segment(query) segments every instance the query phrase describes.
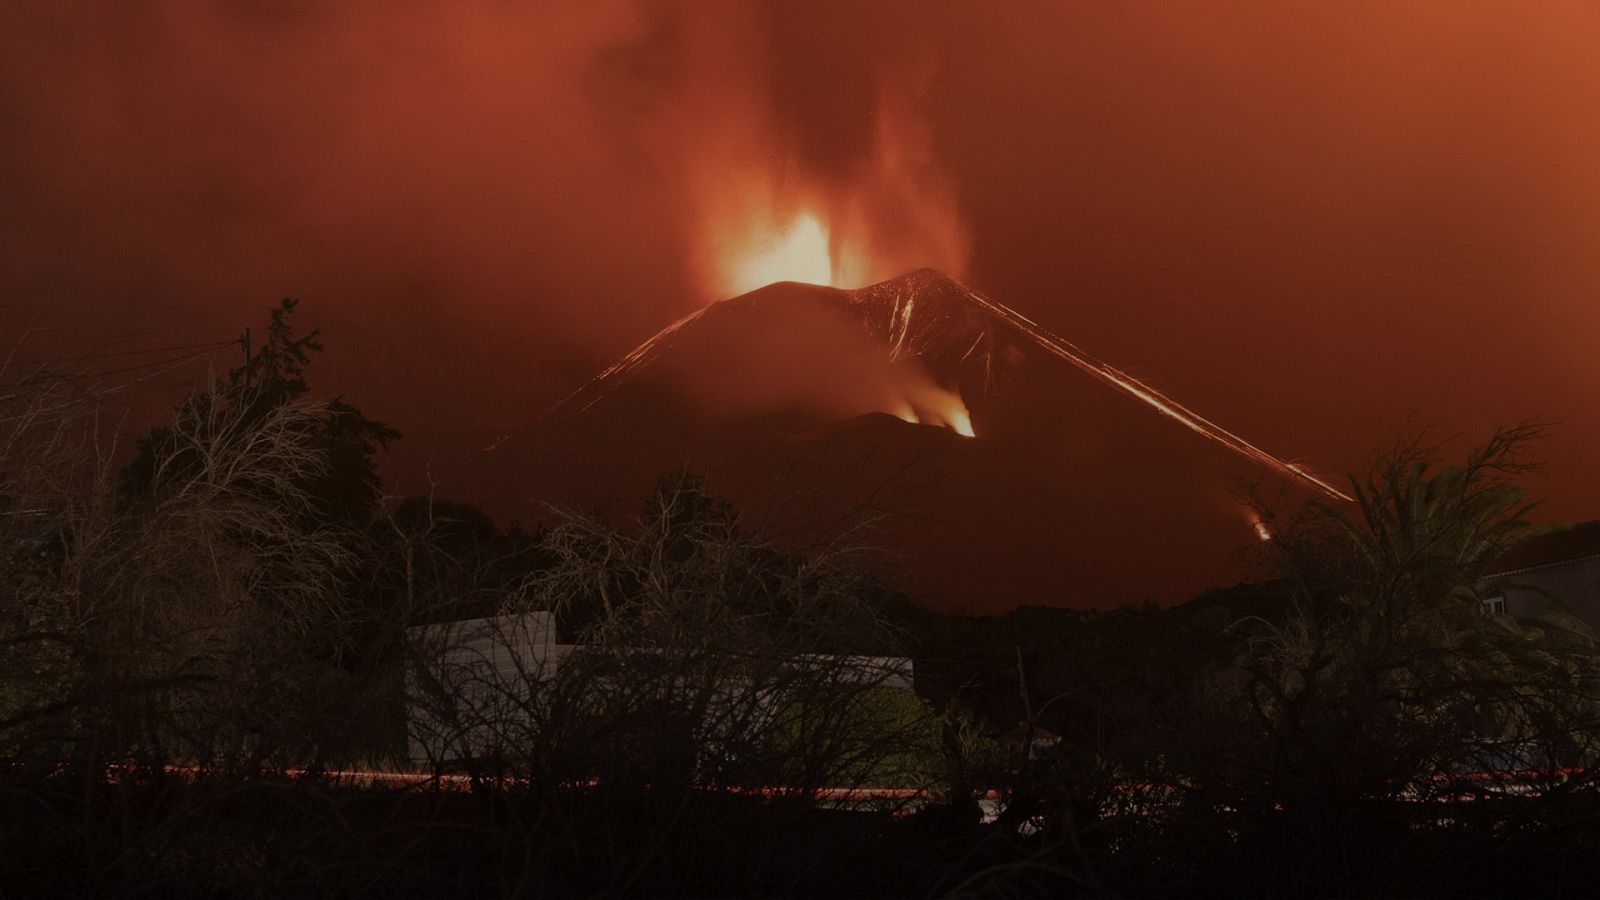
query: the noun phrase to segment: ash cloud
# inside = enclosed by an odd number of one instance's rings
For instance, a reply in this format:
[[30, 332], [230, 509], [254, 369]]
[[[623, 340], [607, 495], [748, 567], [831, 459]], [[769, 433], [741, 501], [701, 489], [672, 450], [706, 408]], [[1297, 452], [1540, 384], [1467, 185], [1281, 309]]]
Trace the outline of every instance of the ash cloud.
[[[844, 218], [864, 202], [906, 223], [926, 220], [914, 182], [934, 183], [935, 165], [912, 112], [897, 111], [893, 171], [876, 173], [867, 196], [843, 196], [867, 169], [885, 166], [878, 112], [926, 80], [931, 48], [858, 12], [850, 52], [828, 52], [843, 7], [806, 11], [784, 4], [613, 2], [320, 4], [263, 0], [217, 3], [18, 4], [0, 14], [0, 126], [15, 138], [0, 149], [0, 190], [10, 199], [0, 225], [8, 326], [37, 319], [96, 337], [132, 331], [152, 341], [226, 338], [282, 295], [298, 295], [337, 348], [323, 376], [379, 405], [398, 395], [445, 416], [514, 418], [536, 408], [669, 320], [716, 297], [708, 272], [708, 219], [738, 217], [747, 198], [786, 204], [807, 193], [824, 193]], [[884, 255], [910, 256], [915, 240], [884, 237]], [[899, 62], [919, 59], [916, 79], [901, 79]], [[948, 184], [940, 183], [942, 216], [954, 216]]]

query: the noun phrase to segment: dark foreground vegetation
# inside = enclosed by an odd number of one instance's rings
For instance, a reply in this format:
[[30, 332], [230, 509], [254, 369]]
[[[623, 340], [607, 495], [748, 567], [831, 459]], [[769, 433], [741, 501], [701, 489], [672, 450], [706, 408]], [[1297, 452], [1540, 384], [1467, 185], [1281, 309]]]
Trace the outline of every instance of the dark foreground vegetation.
[[[502, 529], [473, 507], [425, 497], [386, 502], [372, 459], [397, 434], [344, 402], [312, 403], [304, 373], [316, 343], [293, 335], [286, 303], [250, 364], [182, 404], [171, 421], [119, 455], [96, 424], [100, 386], [61, 369], [8, 370], [0, 381], [0, 896], [1467, 896], [1589, 896], [1600, 879], [1599, 684], [1594, 635], [1559, 613], [1528, 622], [1482, 614], [1475, 588], [1492, 563], [1531, 531], [1515, 480], [1534, 429], [1506, 429], [1451, 467], [1417, 441], [1400, 443], [1356, 483], [1357, 504], [1259, 510], [1271, 532], [1260, 585], [1214, 593], [1178, 608], [1082, 613], [1030, 606], [996, 620], [925, 615], [850, 547], [779, 548], [689, 476], [668, 477], [629, 527], [561, 513], [536, 530]], [[566, 656], [497, 679], [434, 677], [450, 651], [445, 623], [476, 617], [549, 615]], [[916, 659], [915, 693], [894, 686], [884, 656]]]

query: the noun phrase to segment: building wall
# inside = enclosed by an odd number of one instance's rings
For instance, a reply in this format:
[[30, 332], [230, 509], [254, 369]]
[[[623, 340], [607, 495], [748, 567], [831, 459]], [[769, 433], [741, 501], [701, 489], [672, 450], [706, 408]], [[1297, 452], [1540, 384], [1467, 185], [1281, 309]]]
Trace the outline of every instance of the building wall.
[[[414, 762], [449, 766], [464, 759], [492, 759], [514, 748], [520, 734], [532, 726], [527, 709], [541, 682], [553, 678], [564, 660], [582, 648], [576, 645], [558, 643], [554, 618], [549, 612], [534, 612], [411, 628], [407, 635], [415, 656], [407, 672], [409, 755]], [[910, 692], [915, 678], [910, 658], [808, 654], [786, 660], [785, 668], [810, 667], [819, 683], [886, 688]], [[764, 698], [738, 677], [727, 677], [716, 682], [716, 703], [730, 709], [752, 698]]]
[[518, 721], [522, 716], [517, 708], [527, 700], [531, 684], [550, 676], [570, 647], [557, 644], [554, 618], [550, 612], [534, 612], [410, 628], [407, 635], [415, 656], [407, 672], [409, 755], [417, 762], [440, 762], [452, 759], [493, 757], [500, 748], [499, 744], [510, 737], [494, 727], [493, 723]]
[[1595, 629], [1600, 630], [1600, 557], [1550, 565], [1488, 579], [1482, 591], [1487, 596], [1504, 595], [1507, 614], [1518, 617], [1532, 617], [1551, 611], [1565, 611], [1578, 617]]

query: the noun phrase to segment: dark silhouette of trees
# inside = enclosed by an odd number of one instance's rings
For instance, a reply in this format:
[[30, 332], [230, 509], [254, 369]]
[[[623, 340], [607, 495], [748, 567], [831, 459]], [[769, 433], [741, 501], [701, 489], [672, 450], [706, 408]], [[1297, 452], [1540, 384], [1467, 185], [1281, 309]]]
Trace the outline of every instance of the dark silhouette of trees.
[[[1203, 683], [1204, 711], [1191, 724], [1210, 733], [1190, 741], [1189, 770], [1202, 775], [1190, 789], [1207, 805], [1239, 811], [1231, 817], [1261, 855], [1244, 863], [1275, 874], [1277, 891], [1299, 894], [1346, 890], [1415, 891], [1453, 881], [1459, 859], [1434, 858], [1438, 870], [1407, 863], [1395, 853], [1413, 853], [1426, 804], [1459, 797], [1501, 798], [1528, 779], [1539, 782], [1552, 811], [1568, 777], [1548, 774], [1563, 766], [1593, 766], [1598, 719], [1593, 690], [1598, 669], [1593, 636], [1570, 616], [1523, 623], [1484, 614], [1476, 589], [1491, 564], [1531, 531], [1522, 491], [1510, 478], [1526, 470], [1523, 454], [1538, 428], [1500, 429], [1458, 465], [1438, 467], [1420, 440], [1405, 440], [1378, 461], [1368, 478], [1352, 481], [1353, 510], [1316, 502], [1289, 521], [1260, 511], [1273, 531], [1278, 573], [1287, 587], [1286, 605], [1277, 615], [1245, 617], [1230, 628], [1242, 641], [1233, 663]], [[1352, 857], [1370, 861], [1364, 869], [1348, 865]]]
[[1535, 529], [1516, 477], [1527, 471], [1525, 454], [1538, 428], [1501, 429], [1457, 465], [1439, 465], [1434, 450], [1414, 438], [1397, 443], [1353, 489], [1354, 506], [1315, 503], [1292, 510], [1259, 510], [1273, 532], [1267, 581], [1168, 610], [1130, 608], [1101, 614], [1025, 608], [998, 620], [945, 621], [928, 645], [928, 681], [977, 708], [999, 729], [1021, 722], [1062, 735], [1060, 745], [1032, 759], [1017, 753], [995, 782], [1010, 802], [995, 824], [973, 836], [998, 861], [963, 882], [962, 891], [1016, 895], [1121, 891], [1202, 894], [1221, 883], [1234, 896], [1459, 895], [1497, 877], [1511, 859], [1573, 859], [1593, 852], [1600, 660], [1589, 629], [1564, 614], [1523, 621], [1484, 614], [1475, 590], [1495, 560]]
[[[165, 469], [203, 466], [202, 446], [178, 440], [183, 429], [201, 429], [224, 422], [245, 432], [265, 422], [277, 409], [305, 401], [311, 390], [305, 373], [313, 354], [323, 350], [317, 329], [297, 338], [290, 320], [298, 301], [286, 298], [271, 313], [265, 341], [247, 357], [243, 365], [230, 371], [223, 382], [191, 397], [178, 408], [176, 425], [159, 426], [138, 441], [136, 454], [121, 474], [122, 489], [133, 499], [148, 497], [158, 464]], [[314, 501], [309, 513], [331, 524], [354, 529], [365, 528], [379, 512], [383, 488], [376, 467], [376, 454], [400, 437], [398, 431], [369, 417], [339, 397], [319, 407], [318, 414], [302, 424], [308, 445], [326, 458], [324, 464], [298, 474], [298, 488]]]
[[[1263, 580], [1170, 609], [1131, 608], [1095, 613], [1030, 607], [993, 620], [924, 616], [853, 547], [787, 547], [684, 472], [666, 476], [627, 528], [565, 510], [536, 532], [501, 528], [478, 508], [433, 497], [385, 501], [375, 457], [397, 434], [342, 401], [316, 402], [307, 375], [318, 335], [296, 336], [286, 300], [243, 366], [177, 406], [171, 421], [139, 440], [126, 467], [98, 429], [96, 383], [44, 368], [0, 378], [0, 894], [184, 896], [518, 895], [1283, 896], [1580, 894], [1599, 874], [1600, 663], [1590, 630], [1562, 613], [1522, 620], [1484, 614], [1476, 591], [1494, 561], [1535, 529], [1518, 485], [1537, 427], [1504, 428], [1452, 466], [1419, 439], [1399, 442], [1351, 487], [1356, 503], [1258, 511], [1272, 533]], [[515, 652], [544, 613], [558, 619], [561, 652], [493, 670], [449, 662], [464, 618], [498, 622], [492, 654]], [[402, 789], [345, 783], [335, 771], [391, 769], [423, 782]], [[911, 799], [840, 799], [833, 789], [890, 786], [923, 791]], [[887, 657], [917, 655], [916, 694], [887, 687], [902, 676]], [[431, 727], [430, 760], [414, 760], [407, 736]]]

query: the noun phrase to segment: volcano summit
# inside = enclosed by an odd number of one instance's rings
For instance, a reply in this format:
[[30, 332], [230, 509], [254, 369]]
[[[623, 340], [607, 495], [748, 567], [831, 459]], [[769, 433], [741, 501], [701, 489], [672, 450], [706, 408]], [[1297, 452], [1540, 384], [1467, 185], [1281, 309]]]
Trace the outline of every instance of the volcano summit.
[[668, 327], [611, 366], [548, 414], [472, 458], [462, 481], [477, 481], [473, 494], [506, 498], [496, 511], [533, 522], [548, 502], [626, 517], [663, 472], [688, 467], [774, 533], [802, 545], [852, 535], [885, 553], [881, 560], [917, 596], [935, 608], [995, 612], [1026, 603], [1092, 608], [1149, 601], [1169, 603], [1238, 578], [1241, 549], [1257, 539], [1249, 513], [1233, 493], [1240, 481], [1277, 480], [1301, 490], [1340, 495], [1300, 466], [1278, 459], [1169, 397], [945, 275], [926, 269], [853, 291], [784, 282], [706, 307]]

